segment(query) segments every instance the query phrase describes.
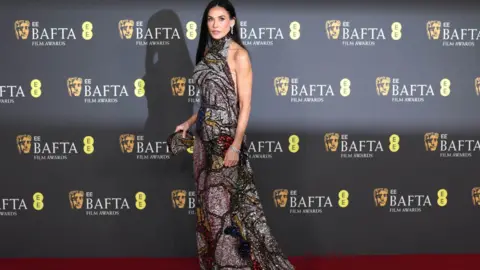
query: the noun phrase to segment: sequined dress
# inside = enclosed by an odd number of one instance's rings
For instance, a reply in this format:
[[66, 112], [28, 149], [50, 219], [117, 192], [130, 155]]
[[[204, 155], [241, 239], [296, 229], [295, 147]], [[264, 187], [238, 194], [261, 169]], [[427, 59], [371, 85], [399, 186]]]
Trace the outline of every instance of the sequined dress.
[[235, 137], [238, 117], [240, 109], [233, 78], [227, 63], [227, 56], [232, 40], [229, 35], [219, 40], [214, 40], [203, 59], [197, 65], [194, 70], [193, 79], [200, 91], [200, 105], [197, 116], [193, 153], [196, 190], [196, 204], [197, 224], [196, 228], [198, 255], [201, 268], [205, 270], [222, 269], [281, 270], [294, 268], [282, 252], [267, 223], [254, 181], [254, 174], [247, 155], [247, 141], [245, 135], [240, 148], [239, 161], [235, 167], [223, 167], [223, 159], [228, 149]]

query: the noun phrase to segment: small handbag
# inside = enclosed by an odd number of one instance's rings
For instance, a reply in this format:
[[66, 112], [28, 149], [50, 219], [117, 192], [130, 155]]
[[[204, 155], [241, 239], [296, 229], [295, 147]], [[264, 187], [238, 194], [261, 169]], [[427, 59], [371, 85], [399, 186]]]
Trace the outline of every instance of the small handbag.
[[171, 153], [174, 155], [176, 155], [186, 150], [194, 145], [194, 138], [192, 133], [188, 130], [187, 130], [185, 138], [182, 137], [183, 131], [179, 131], [171, 134], [167, 139], [167, 144], [169, 148]]

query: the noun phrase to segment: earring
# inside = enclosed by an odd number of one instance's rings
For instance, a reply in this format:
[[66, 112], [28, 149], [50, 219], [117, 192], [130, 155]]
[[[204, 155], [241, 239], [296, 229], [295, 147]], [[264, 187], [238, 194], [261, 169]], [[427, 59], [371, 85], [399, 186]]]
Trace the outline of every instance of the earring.
[[231, 26], [231, 31], [230, 31], [233, 36], [233, 26]]

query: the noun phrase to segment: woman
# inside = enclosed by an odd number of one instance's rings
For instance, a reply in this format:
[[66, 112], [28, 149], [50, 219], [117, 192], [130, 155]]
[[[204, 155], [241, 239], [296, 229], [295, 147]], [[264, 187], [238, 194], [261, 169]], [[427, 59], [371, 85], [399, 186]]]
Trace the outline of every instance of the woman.
[[[187, 121], [176, 127], [175, 132], [169, 139], [170, 150], [175, 154], [193, 144], [194, 174], [196, 182], [197, 200], [196, 210], [197, 214], [197, 245], [201, 269], [294, 269], [279, 247], [268, 226], [253, 178], [253, 172], [248, 159], [245, 133], [250, 112], [252, 80], [252, 71], [248, 53], [240, 40], [235, 10], [229, 1], [213, 1], [208, 4], [203, 16], [193, 78], [201, 93], [200, 108]], [[188, 130], [194, 123], [196, 126], [194, 139]]]

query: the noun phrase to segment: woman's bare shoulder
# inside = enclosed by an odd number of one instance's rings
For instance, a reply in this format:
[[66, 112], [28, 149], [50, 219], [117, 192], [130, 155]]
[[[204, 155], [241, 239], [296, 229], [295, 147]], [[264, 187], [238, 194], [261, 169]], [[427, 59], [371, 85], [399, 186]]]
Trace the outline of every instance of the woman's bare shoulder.
[[237, 43], [234, 41], [232, 41], [230, 48], [230, 49], [234, 54], [234, 59], [242, 61], [243, 60], [248, 60], [249, 58], [248, 51], [246, 50]]

